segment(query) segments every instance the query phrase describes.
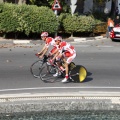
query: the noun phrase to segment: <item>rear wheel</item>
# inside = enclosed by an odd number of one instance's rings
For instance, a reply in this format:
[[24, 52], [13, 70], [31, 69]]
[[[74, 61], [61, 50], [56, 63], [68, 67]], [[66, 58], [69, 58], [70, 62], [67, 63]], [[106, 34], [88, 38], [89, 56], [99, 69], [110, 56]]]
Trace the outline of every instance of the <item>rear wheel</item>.
[[71, 79], [72, 79], [76, 82], [82, 82], [86, 79], [87, 75], [87, 71], [85, 67], [80, 65], [81, 66], [77, 66], [72, 69], [70, 73]]
[[77, 66], [75, 64], [74, 62], [71, 62], [68, 67], [69, 68], [69, 72], [70, 71]]

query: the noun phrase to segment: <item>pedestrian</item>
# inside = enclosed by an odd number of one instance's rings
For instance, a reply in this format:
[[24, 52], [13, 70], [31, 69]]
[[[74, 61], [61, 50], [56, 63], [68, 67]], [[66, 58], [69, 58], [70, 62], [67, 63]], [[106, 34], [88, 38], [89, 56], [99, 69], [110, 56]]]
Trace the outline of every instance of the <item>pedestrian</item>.
[[119, 16], [115, 16], [117, 17], [114, 19], [114, 26], [119, 25], [120, 21], [120, 20]]
[[108, 25], [108, 29], [109, 35], [114, 26], [114, 23], [112, 19], [110, 18], [108, 18], [107, 27]]
[[118, 16], [119, 14], [119, 10], [117, 6], [115, 10], [115, 15]]

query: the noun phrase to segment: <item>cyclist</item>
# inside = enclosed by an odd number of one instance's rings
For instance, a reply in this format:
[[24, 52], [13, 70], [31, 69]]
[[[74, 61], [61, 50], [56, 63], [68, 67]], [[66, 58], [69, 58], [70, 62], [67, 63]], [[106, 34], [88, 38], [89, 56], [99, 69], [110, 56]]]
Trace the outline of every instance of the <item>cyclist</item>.
[[[68, 65], [73, 61], [76, 56], [76, 53], [75, 48], [68, 43], [64, 41], [62, 41], [60, 36], [57, 36], [55, 39], [56, 45], [59, 45], [57, 53], [55, 55], [52, 59], [52, 60], [57, 59], [58, 60], [59, 59], [63, 59], [65, 63], [65, 74], [66, 72], [65, 78], [60, 82], [68, 82], [68, 78], [69, 78], [68, 74], [70, 73], [68, 73], [69, 69], [68, 71]], [[58, 74], [57, 72], [56, 74]]]
[[42, 32], [41, 35], [42, 40], [46, 41], [45, 42], [45, 44], [41, 51], [36, 54], [40, 55], [39, 58], [43, 58], [43, 57], [47, 52], [50, 45], [54, 46], [53, 47], [53, 48], [49, 53], [49, 55], [52, 55], [56, 52], [57, 46], [54, 39], [52, 37], [48, 37], [48, 32]]

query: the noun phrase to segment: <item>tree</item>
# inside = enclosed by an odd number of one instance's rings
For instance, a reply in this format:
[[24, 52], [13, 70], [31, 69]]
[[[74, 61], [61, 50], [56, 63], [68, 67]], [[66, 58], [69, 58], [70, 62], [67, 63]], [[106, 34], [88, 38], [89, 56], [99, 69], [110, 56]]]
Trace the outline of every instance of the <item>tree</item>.
[[[54, 2], [54, 0], [39, 0], [41, 1], [35, 0], [28, 0], [27, 3], [28, 4], [30, 4], [40, 6], [49, 6], [47, 7], [51, 8]], [[69, 7], [66, 3], [65, 0], [59, 0], [60, 3], [62, 7], [62, 12], [66, 12], [69, 11]]]

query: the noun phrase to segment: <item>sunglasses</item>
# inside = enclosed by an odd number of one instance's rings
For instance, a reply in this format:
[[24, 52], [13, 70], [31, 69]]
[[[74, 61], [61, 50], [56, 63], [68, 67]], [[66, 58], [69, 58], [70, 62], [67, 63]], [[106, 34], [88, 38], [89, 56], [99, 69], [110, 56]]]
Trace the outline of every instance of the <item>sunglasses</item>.
[[55, 40], [56, 43], [58, 41], [61, 42], [60, 40]]

